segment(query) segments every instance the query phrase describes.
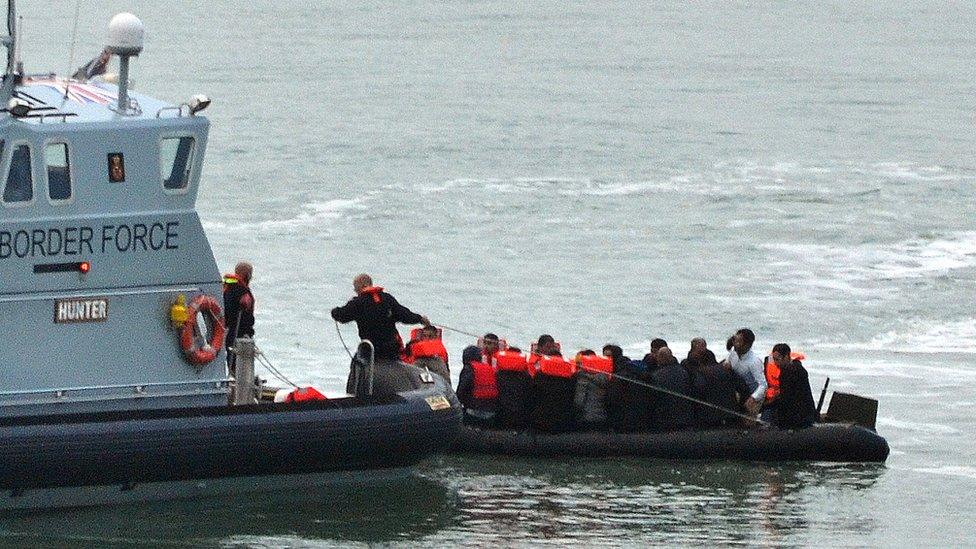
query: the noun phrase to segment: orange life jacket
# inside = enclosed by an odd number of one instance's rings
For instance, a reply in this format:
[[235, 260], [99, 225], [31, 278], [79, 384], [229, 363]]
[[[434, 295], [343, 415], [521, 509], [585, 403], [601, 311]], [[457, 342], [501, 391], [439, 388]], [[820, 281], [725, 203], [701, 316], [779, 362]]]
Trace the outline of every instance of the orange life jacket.
[[370, 286], [361, 289], [359, 294], [371, 294], [372, 298], [375, 303], [380, 303], [382, 300], [380, 294], [385, 289], [382, 287], [374, 286]]
[[404, 359], [409, 359], [411, 363], [418, 358], [433, 357], [440, 357], [446, 364], [448, 361], [448, 354], [443, 344], [440, 340], [435, 339], [433, 340], [425, 340], [413, 341], [409, 346], [409, 355]]
[[298, 388], [288, 394], [285, 398], [285, 402], [298, 402], [316, 400], [328, 400], [325, 396], [313, 387], [309, 386], [310, 387], [304, 387]]
[[568, 378], [573, 377], [576, 373], [576, 366], [575, 362], [569, 361], [561, 357], [555, 357], [543, 356], [539, 361], [539, 373], [555, 377]]
[[478, 361], [474, 361], [470, 363], [473, 371], [473, 378], [472, 397], [478, 399], [493, 399], [498, 397], [498, 391], [495, 368], [490, 364]]
[[613, 374], [613, 363], [612, 358], [598, 355], [584, 355], [579, 358], [580, 367], [582, 370], [593, 373], [604, 373], [608, 375]]
[[[766, 356], [764, 360], [764, 371], [767, 383], [767, 388], [764, 399], [766, 403], [772, 402], [780, 395], [780, 379], [781, 369], [777, 363], [773, 360], [771, 356]], [[803, 360], [807, 357], [802, 353], [796, 352], [791, 352], [791, 360]]]
[[498, 351], [494, 357], [494, 362], [499, 370], [526, 372], [528, 371], [528, 363], [526, 357], [522, 354], [518, 352], [508, 351]]

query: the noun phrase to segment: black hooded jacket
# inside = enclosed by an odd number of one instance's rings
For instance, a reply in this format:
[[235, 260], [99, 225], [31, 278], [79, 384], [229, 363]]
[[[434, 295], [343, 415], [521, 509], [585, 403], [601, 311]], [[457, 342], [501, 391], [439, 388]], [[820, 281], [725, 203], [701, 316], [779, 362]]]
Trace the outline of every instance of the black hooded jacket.
[[609, 383], [607, 399], [608, 403], [607, 413], [609, 426], [619, 432], [643, 431], [649, 429], [653, 422], [655, 398], [653, 390], [643, 385], [650, 383], [650, 374], [637, 368], [626, 356], [614, 361], [614, 374]]
[[254, 299], [249, 287], [239, 282], [235, 282], [226, 285], [223, 295], [225, 325], [226, 331], [225, 342], [228, 347], [232, 346], [237, 337], [253, 337], [255, 320], [254, 313]]
[[375, 358], [379, 360], [398, 360], [403, 347], [403, 343], [394, 325], [398, 322], [408, 324], [420, 324], [423, 318], [397, 302], [393, 296], [376, 287], [375, 291], [361, 293], [349, 301], [346, 305], [334, 308], [331, 312], [332, 318], [341, 323], [353, 321], [357, 323], [360, 338], [371, 342], [375, 349]]
[[817, 418], [817, 414], [807, 372], [799, 360], [793, 360], [790, 365], [780, 370], [780, 393], [773, 408], [774, 412], [774, 422], [780, 429], [799, 429], [812, 426]]
[[692, 390], [692, 375], [686, 368], [680, 365], [675, 358], [669, 362], [661, 365], [651, 376], [653, 385], [669, 391], [676, 394], [657, 392], [655, 400], [655, 422], [658, 427], [667, 430], [672, 430], [692, 427], [695, 423], [695, 417], [693, 403], [687, 399], [677, 395], [691, 396]]
[[[735, 412], [743, 412], [742, 404], [751, 393], [745, 381], [731, 370], [716, 363], [713, 353], [700, 363], [689, 357], [682, 364], [692, 375], [692, 396], [718, 407]], [[701, 427], [716, 427], [734, 424], [738, 422], [738, 417], [715, 408], [694, 404], [696, 424]]]

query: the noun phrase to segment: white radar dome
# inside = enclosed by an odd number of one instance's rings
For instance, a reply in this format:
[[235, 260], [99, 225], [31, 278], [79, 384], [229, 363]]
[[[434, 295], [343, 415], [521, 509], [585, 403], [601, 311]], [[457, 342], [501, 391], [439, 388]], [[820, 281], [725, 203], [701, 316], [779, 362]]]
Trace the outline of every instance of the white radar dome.
[[111, 53], [121, 55], [138, 55], [143, 48], [144, 32], [144, 26], [138, 17], [130, 13], [123, 12], [114, 16], [109, 23], [109, 28], [107, 48]]

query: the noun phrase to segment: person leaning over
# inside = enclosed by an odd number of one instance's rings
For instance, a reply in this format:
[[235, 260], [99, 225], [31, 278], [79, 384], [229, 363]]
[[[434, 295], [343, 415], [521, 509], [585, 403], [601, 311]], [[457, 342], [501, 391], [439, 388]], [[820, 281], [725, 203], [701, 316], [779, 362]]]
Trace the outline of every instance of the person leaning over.
[[755, 339], [755, 335], [749, 328], [742, 328], [733, 335], [732, 348], [723, 364], [730, 368], [745, 381], [749, 388], [750, 394], [745, 400], [744, 405], [751, 415], [758, 415], [767, 389], [767, 384], [762, 361], [752, 349]]
[[782, 429], [800, 429], [812, 426], [817, 418], [817, 414], [807, 372], [800, 361], [792, 359], [790, 346], [782, 342], [774, 346], [770, 356], [779, 368], [779, 394], [772, 409], [771, 419], [776, 426]]
[[396, 323], [430, 325], [428, 318], [413, 312], [401, 304], [381, 287], [374, 286], [371, 277], [365, 273], [354, 277], [353, 286], [356, 296], [343, 306], [332, 309], [331, 314], [332, 318], [341, 323], [356, 322], [360, 338], [371, 342], [374, 348], [376, 361], [397, 361], [403, 350], [403, 342], [396, 328]]

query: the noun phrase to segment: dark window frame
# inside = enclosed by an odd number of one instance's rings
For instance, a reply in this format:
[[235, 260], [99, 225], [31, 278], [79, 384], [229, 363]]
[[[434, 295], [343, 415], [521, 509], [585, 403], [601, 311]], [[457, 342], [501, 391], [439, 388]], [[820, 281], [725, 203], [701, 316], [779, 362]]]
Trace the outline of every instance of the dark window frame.
[[[184, 194], [189, 192], [196, 167], [196, 159], [197, 135], [190, 133], [176, 133], [160, 135], [159, 150], [160, 184], [166, 194]], [[183, 170], [185, 181], [183, 185], [178, 187], [170, 186], [167, 183], [171, 178], [181, 156], [180, 148], [184, 146], [184, 140], [189, 140], [189, 150], [184, 151], [185, 163]], [[176, 153], [170, 166], [165, 166], [163, 160], [163, 143], [168, 140], [178, 140]]]
[[[43, 152], [44, 174], [46, 179], [47, 197], [49, 202], [54, 205], [63, 205], [73, 202], [75, 198], [74, 188], [75, 184], [74, 172], [72, 168], [73, 164], [71, 157], [71, 147], [67, 140], [60, 139], [52, 139], [44, 143], [43, 148]], [[47, 154], [48, 148], [57, 145], [62, 145], [64, 148], [66, 167], [68, 198], [53, 198], [51, 195], [51, 185], [50, 168], [47, 159]]]
[[[9, 144], [5, 143], [3, 152], [3, 187], [0, 191], [0, 203], [7, 207], [26, 207], [34, 204], [37, 196], [36, 189], [35, 164], [33, 147], [30, 141], [21, 139], [12, 141]], [[13, 168], [14, 155], [21, 147], [27, 147], [28, 155], [28, 169], [26, 173], [30, 176], [30, 198], [26, 200], [16, 200], [8, 201], [6, 198], [8, 186], [10, 182], [10, 175]]]

